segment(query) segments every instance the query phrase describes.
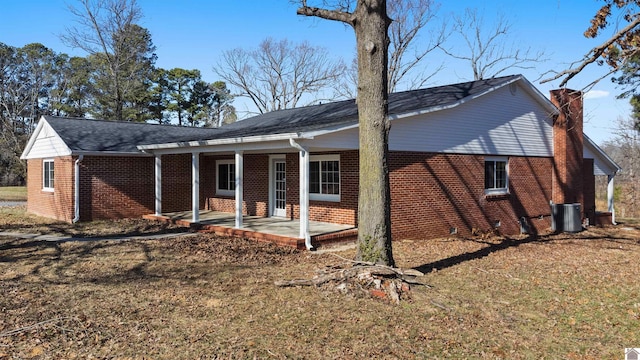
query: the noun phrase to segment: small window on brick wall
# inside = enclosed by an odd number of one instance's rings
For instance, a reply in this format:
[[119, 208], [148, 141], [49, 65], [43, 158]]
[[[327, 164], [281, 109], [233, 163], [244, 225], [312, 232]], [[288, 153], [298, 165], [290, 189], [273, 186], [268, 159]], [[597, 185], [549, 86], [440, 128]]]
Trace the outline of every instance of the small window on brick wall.
[[309, 165], [310, 165], [309, 194], [310, 200], [335, 201], [340, 201], [340, 164], [339, 155], [320, 155], [316, 156], [311, 156]]
[[485, 158], [485, 184], [484, 188], [487, 195], [493, 195], [508, 194], [508, 159], [505, 157], [496, 157], [494, 158]]
[[233, 160], [217, 160], [216, 163], [217, 174], [216, 191], [216, 195], [229, 196], [233, 196], [235, 193], [235, 164]]
[[43, 162], [43, 191], [54, 191], [54, 159], [44, 159]]

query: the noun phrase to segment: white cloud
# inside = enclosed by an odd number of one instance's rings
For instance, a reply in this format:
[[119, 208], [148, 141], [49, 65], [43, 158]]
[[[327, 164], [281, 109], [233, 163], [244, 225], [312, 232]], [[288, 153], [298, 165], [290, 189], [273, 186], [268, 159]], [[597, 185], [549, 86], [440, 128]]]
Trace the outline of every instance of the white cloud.
[[609, 91], [599, 90], [590, 90], [584, 94], [584, 99], [594, 99], [599, 98], [608, 97], [610, 93]]

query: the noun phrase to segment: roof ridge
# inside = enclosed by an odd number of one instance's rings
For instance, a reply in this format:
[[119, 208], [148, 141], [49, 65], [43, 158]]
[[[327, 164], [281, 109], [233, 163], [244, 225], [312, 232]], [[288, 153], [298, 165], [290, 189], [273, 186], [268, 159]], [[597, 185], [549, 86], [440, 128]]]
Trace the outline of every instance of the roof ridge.
[[[494, 80], [501, 80], [514, 79], [522, 77], [522, 74], [514, 74], [512, 75], [508, 75], [474, 80], [427, 87], [416, 89], [397, 91], [389, 94], [389, 96], [399, 96], [400, 94], [404, 94], [412, 92], [419, 92], [432, 91], [439, 88], [453, 87], [465, 84], [479, 83]], [[334, 105], [346, 102], [352, 102], [357, 100], [354, 97], [349, 99], [339, 100], [318, 104], [312, 104], [303, 106], [270, 111], [269, 113], [280, 112], [280, 113], [323, 106]], [[259, 117], [268, 113], [264, 113], [263, 114], [259, 114], [240, 120], [242, 121], [258, 117]]]
[[394, 92], [388, 95], [397, 94], [402, 94], [410, 92], [428, 91], [440, 88], [453, 87], [465, 84], [468, 84], [484, 82], [492, 80], [500, 80], [515, 79], [523, 76], [520, 74], [514, 74], [512, 75], [508, 75], [496, 77], [487, 78], [476, 80], [466, 81], [441, 85], [432, 86], [418, 89], [406, 90]]
[[104, 123], [126, 124], [137, 125], [152, 126], [165, 127], [170, 127], [188, 129], [220, 129], [218, 128], [199, 127], [191, 126], [183, 126], [172, 124], [158, 124], [143, 122], [132, 121], [116, 120], [98, 119], [78, 117], [73, 117], [50, 115], [43, 115], [44, 118], [48, 120], [53, 118], [54, 119], [72, 120], [83, 121], [99, 122]]

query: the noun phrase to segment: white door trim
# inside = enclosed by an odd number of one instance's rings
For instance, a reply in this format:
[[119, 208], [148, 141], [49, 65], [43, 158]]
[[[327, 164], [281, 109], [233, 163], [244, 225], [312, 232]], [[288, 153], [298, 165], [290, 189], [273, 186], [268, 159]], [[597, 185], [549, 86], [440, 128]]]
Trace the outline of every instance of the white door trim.
[[[269, 217], [286, 217], [286, 204], [284, 209], [277, 209], [276, 205], [275, 170], [276, 172], [275, 163], [278, 162], [284, 162], [285, 166], [285, 182], [286, 180], [286, 157], [283, 155], [270, 155], [269, 158]], [[285, 194], [285, 205], [286, 203], [286, 192]]]

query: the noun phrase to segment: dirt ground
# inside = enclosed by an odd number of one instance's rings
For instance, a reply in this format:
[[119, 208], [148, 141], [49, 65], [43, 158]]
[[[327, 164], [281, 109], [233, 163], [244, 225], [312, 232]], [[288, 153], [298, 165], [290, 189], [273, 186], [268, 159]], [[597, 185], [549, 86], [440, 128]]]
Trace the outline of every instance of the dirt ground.
[[[640, 347], [640, 286], [637, 280], [640, 275], [640, 226], [629, 223], [609, 228], [591, 228], [580, 233], [516, 238], [446, 238], [434, 240], [406, 240], [394, 242], [394, 254], [400, 267], [422, 270], [430, 287], [412, 286], [409, 298], [396, 305], [380, 299], [363, 296], [356, 297], [323, 288], [307, 287], [277, 288], [275, 280], [311, 277], [318, 270], [344, 261], [335, 255], [292, 250], [254, 241], [196, 234], [163, 240], [48, 242], [0, 237], [0, 359], [125, 359], [300, 358], [323, 359], [388, 358], [587, 359], [624, 358], [624, 347]], [[173, 229], [158, 229], [154, 223], [137, 220], [131, 222], [94, 224], [98, 230], [57, 229], [68, 232], [105, 234], [124, 224], [130, 233], [156, 233]], [[11, 221], [6, 213], [0, 227], [19, 230], [26, 226], [17, 215]], [[339, 256], [351, 259], [353, 251], [337, 252]], [[28, 229], [47, 229], [52, 224], [41, 224]]]

